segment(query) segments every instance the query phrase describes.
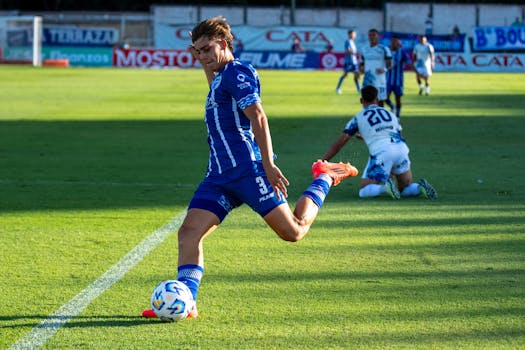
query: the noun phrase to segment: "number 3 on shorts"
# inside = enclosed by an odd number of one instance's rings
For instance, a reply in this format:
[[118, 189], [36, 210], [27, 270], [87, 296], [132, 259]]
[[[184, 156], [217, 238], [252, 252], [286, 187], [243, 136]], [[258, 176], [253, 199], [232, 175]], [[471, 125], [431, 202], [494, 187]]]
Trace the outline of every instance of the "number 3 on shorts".
[[268, 188], [265, 183], [264, 178], [260, 176], [259, 176], [255, 178], [255, 182], [258, 184], [260, 193], [263, 195], [267, 194], [268, 192]]

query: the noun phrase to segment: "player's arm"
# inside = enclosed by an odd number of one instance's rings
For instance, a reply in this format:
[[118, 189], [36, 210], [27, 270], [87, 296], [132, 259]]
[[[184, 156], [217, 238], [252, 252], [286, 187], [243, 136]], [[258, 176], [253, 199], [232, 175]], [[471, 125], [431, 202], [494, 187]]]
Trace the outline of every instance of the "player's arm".
[[246, 116], [251, 122], [253, 132], [261, 153], [263, 166], [269, 181], [276, 192], [278, 199], [281, 194], [286, 198], [287, 196], [287, 187], [289, 182], [278, 167], [274, 164], [274, 156], [271, 136], [267, 117], [261, 103], [255, 103], [245, 108], [243, 111]]
[[352, 49], [352, 47], [349, 42], [348, 45], [345, 45], [346, 51], [347, 54], [349, 55], [353, 55], [354, 53]]
[[385, 60], [386, 70], [388, 70], [392, 68], [392, 58], [388, 58]]
[[416, 63], [418, 59], [417, 54], [416, 48], [415, 46], [412, 52], [412, 61], [411, 66], [414, 71], [415, 72], [417, 73]]
[[435, 67], [435, 57], [434, 50], [433, 46], [430, 46], [429, 48], [431, 61], [431, 66], [433, 70]]
[[337, 154], [340, 150], [348, 141], [351, 137], [350, 135], [344, 132], [339, 136], [339, 137], [330, 147], [326, 152], [322, 158], [323, 160], [327, 160], [328, 161]]

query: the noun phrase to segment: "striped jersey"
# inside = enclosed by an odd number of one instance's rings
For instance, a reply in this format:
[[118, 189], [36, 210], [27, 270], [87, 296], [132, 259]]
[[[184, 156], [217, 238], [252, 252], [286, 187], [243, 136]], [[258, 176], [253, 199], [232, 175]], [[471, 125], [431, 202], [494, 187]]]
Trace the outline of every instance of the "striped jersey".
[[[240, 171], [253, 166], [253, 161], [261, 161], [261, 155], [252, 130], [250, 121], [242, 111], [251, 105], [261, 102], [259, 77], [253, 66], [235, 59], [218, 72], [211, 83], [205, 107], [205, 120], [208, 136], [207, 138], [210, 152], [206, 177], [218, 176], [234, 168]], [[236, 176], [230, 171], [231, 177]]]
[[400, 48], [393, 52], [392, 57], [392, 68], [387, 71], [387, 86], [397, 86], [404, 87], [404, 69], [405, 65], [409, 65], [411, 63], [411, 59], [405, 51]]
[[[345, 52], [345, 63], [348, 64], [356, 65], [358, 64], [357, 55], [357, 49], [354, 40], [348, 39], [347, 39], [344, 44]], [[352, 51], [352, 55], [348, 51], [349, 47]]]

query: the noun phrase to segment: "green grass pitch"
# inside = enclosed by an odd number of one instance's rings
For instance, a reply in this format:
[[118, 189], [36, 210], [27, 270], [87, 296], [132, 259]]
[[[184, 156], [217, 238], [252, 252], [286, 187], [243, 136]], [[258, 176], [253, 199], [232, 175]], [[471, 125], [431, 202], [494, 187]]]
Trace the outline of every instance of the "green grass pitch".
[[[283, 242], [245, 205], [232, 213], [217, 231], [205, 240], [205, 273], [199, 295], [199, 318], [171, 324], [140, 318], [140, 312], [149, 305], [150, 293], [159, 281], [176, 277], [177, 241], [175, 232], [45, 342], [43, 349], [523, 349], [525, 345], [525, 143], [525, 87], [522, 74], [435, 73], [430, 97], [418, 96], [414, 73], [407, 73], [402, 117], [403, 131], [410, 148], [414, 178], [426, 177], [440, 194], [437, 202], [418, 198], [395, 201], [388, 198], [358, 199], [358, 179], [348, 179], [331, 191], [308, 236], [294, 244]], [[207, 87], [201, 70], [62, 69], [0, 66], [0, 349], [7, 349], [103, 274], [146, 237], [183, 212], [204, 172], [208, 159], [203, 111]], [[311, 181], [310, 166], [341, 132], [347, 120], [361, 109], [351, 78], [344, 83], [342, 96], [334, 92], [340, 72], [261, 70], [262, 100], [270, 121], [278, 164], [290, 181], [289, 198], [291, 206]], [[334, 160], [350, 161], [361, 170], [368, 160], [366, 146], [353, 139]]]

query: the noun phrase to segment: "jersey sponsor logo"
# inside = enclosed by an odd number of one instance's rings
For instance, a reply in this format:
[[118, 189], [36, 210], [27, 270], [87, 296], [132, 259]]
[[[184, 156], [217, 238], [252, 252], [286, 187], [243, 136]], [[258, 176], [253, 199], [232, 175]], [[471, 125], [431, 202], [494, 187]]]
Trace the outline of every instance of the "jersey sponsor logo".
[[379, 132], [385, 130], [393, 130], [394, 128], [394, 127], [390, 125], [388, 126], [383, 126], [375, 129], [376, 132]]
[[222, 206], [227, 212], [230, 212], [233, 208], [229, 201], [228, 201], [224, 195], [223, 195], [219, 198], [218, 203], [218, 204]]
[[275, 196], [275, 192], [272, 192], [259, 198], [259, 203], [260, 203], [274, 197]]
[[250, 82], [248, 81], [249, 82], [244, 81], [246, 80], [246, 76], [243, 74], [241, 73], [237, 75], [237, 80], [241, 82], [242, 83], [237, 84], [237, 87], [241, 90], [250, 87]]
[[205, 109], [208, 110], [216, 108], [218, 108], [218, 104], [215, 101], [215, 100], [209, 97], [208, 96], [206, 103]]

